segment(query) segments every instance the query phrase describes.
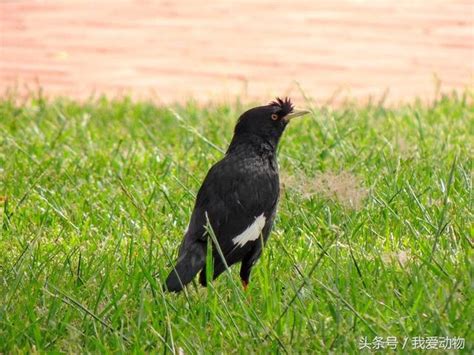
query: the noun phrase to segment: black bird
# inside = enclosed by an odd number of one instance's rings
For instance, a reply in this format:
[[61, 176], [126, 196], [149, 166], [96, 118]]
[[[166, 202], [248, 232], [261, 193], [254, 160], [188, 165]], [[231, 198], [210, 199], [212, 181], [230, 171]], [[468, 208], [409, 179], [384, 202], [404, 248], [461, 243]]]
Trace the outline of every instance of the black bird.
[[214, 279], [234, 263], [241, 262], [240, 277], [245, 290], [247, 287], [252, 267], [260, 256], [271, 231], [279, 198], [279, 177], [276, 152], [279, 141], [287, 125], [292, 118], [304, 115], [310, 111], [295, 110], [290, 99], [277, 99], [268, 105], [253, 108], [243, 113], [236, 124], [232, 140], [224, 158], [214, 165], [209, 171], [198, 193], [191, 219], [179, 251], [179, 255], [176, 265], [166, 280], [166, 290], [176, 292], [181, 291], [200, 270], [200, 284], [206, 286], [206, 256], [208, 239], [212, 244], [208, 234], [211, 227], [219, 245], [220, 252], [213, 242], [213, 275]]

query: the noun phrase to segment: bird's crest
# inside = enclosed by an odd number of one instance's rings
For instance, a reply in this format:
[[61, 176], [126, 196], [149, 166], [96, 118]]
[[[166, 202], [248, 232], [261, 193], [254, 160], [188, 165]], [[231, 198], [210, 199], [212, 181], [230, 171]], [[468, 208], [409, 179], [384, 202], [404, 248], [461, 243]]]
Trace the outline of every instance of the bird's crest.
[[294, 108], [294, 106], [291, 101], [290, 98], [287, 97], [283, 99], [277, 98], [273, 101], [268, 104], [272, 106], [279, 108], [279, 111], [281, 111], [283, 115], [284, 116], [285, 116], [292, 112]]

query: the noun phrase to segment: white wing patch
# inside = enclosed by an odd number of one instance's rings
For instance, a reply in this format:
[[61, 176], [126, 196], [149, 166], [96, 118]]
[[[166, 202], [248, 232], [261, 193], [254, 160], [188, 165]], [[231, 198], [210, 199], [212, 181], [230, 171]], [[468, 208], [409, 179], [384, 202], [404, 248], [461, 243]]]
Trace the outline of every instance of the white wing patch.
[[266, 219], [263, 213], [257, 217], [253, 223], [249, 226], [240, 234], [234, 238], [232, 240], [236, 246], [243, 247], [246, 243], [250, 241], [254, 241], [258, 239], [265, 225]]

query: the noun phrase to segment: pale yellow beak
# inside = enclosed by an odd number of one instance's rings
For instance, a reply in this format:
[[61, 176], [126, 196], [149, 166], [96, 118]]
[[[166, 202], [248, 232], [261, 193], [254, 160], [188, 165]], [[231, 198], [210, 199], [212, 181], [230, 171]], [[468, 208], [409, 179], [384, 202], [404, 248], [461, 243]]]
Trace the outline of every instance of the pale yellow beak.
[[290, 120], [294, 118], [302, 116], [310, 113], [310, 111], [306, 110], [298, 110], [294, 109], [293, 112], [285, 116], [285, 120], [289, 121]]

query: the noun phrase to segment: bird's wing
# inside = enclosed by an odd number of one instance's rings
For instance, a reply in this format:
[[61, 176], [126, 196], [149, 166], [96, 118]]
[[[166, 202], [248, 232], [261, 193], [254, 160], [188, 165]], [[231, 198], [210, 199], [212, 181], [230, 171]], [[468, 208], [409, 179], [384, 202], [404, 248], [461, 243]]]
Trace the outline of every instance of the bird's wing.
[[218, 239], [220, 245], [224, 253], [233, 248], [235, 244], [232, 240], [247, 229], [255, 222], [260, 223], [269, 218], [275, 207], [278, 199], [279, 189], [278, 175], [276, 170], [268, 168], [268, 164], [259, 157], [241, 158], [226, 157], [211, 168], [203, 183], [199, 192], [183, 246], [205, 237], [205, 230], [208, 219]]

